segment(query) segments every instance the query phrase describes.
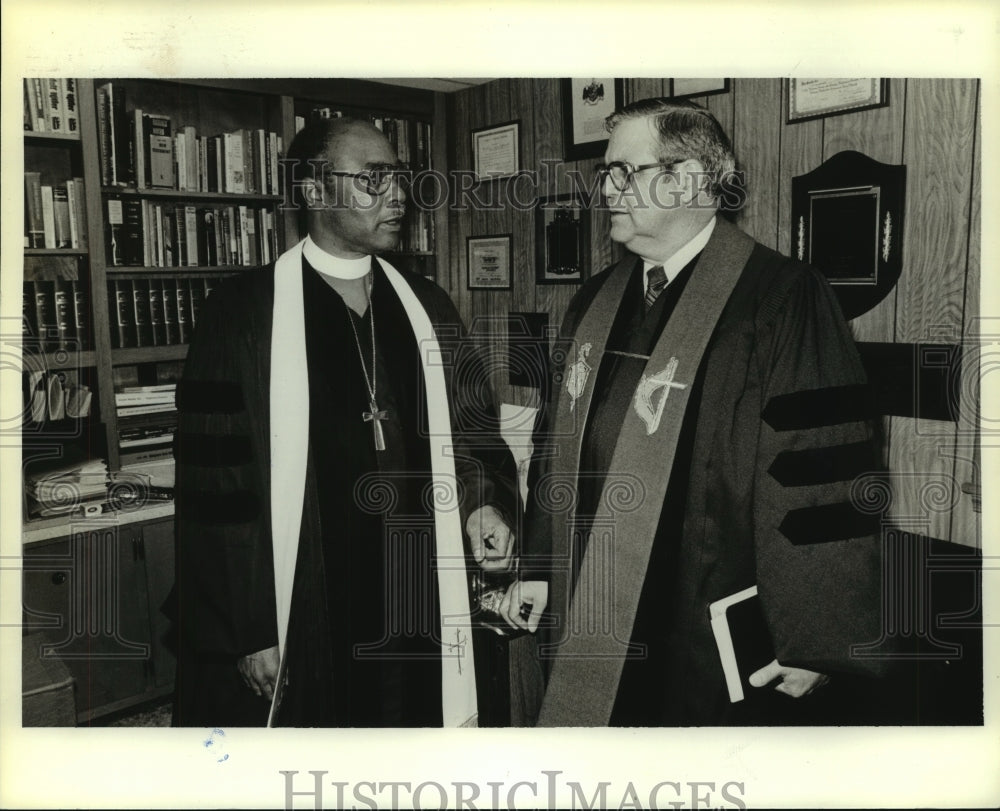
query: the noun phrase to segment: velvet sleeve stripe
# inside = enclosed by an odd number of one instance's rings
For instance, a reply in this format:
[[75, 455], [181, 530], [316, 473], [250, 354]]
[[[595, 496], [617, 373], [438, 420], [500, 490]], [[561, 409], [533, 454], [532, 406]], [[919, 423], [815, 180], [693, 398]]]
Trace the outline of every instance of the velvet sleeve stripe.
[[835, 503], [791, 510], [786, 514], [779, 528], [780, 532], [794, 545], [812, 545], [856, 538], [879, 533], [880, 516], [858, 512], [850, 502]]
[[256, 521], [261, 513], [261, 501], [257, 494], [248, 490], [240, 490], [225, 492], [215, 492], [202, 490], [186, 489], [177, 493], [177, 501], [184, 504], [184, 513], [187, 519], [193, 522], [208, 525], [240, 524]]
[[198, 433], [179, 432], [176, 439], [175, 452], [178, 463], [201, 467], [236, 467], [250, 464], [254, 457], [250, 438], [244, 435], [218, 435]]
[[805, 430], [852, 422], [867, 420], [873, 416], [870, 390], [867, 383], [815, 389], [780, 395], [771, 398], [764, 409], [762, 416], [766, 423], [776, 431]]
[[178, 409], [182, 411], [200, 413], [220, 413], [233, 414], [245, 410], [245, 403], [241, 387], [236, 383], [228, 381], [183, 380], [178, 384], [176, 397]]
[[866, 441], [827, 447], [794, 451], [783, 451], [777, 455], [767, 472], [779, 483], [786, 487], [827, 484], [838, 482], [850, 481], [873, 468], [874, 462], [871, 444]]

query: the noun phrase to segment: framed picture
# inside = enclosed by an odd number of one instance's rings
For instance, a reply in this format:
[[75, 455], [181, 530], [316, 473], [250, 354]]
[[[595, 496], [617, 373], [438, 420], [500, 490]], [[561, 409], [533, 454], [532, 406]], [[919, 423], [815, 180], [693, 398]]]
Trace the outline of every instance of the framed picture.
[[670, 79], [670, 98], [681, 99], [692, 96], [713, 96], [717, 93], [729, 93], [729, 79]]
[[476, 177], [481, 181], [486, 181], [514, 176], [520, 171], [519, 148], [519, 121], [513, 121], [501, 125], [482, 128], [472, 131], [473, 166]]
[[580, 194], [574, 193], [543, 197], [536, 200], [535, 217], [536, 259], [536, 284], [561, 284], [580, 283], [585, 277], [585, 271], [589, 264], [589, 210]]
[[468, 290], [512, 290], [512, 267], [511, 234], [498, 235], [467, 237]]
[[791, 123], [868, 109], [888, 106], [888, 79], [852, 78], [848, 79], [786, 79], [787, 123]]
[[603, 126], [605, 118], [623, 105], [624, 92], [622, 79], [593, 78], [589, 79], [563, 79], [561, 88], [564, 109], [565, 147], [565, 157], [567, 161], [598, 157], [603, 156], [608, 140], [608, 134]]

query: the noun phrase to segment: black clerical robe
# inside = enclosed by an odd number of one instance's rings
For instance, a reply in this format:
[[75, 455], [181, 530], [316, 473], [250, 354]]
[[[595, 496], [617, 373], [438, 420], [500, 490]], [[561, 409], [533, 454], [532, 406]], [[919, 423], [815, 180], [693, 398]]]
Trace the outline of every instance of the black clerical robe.
[[[375, 451], [371, 424], [361, 419], [369, 404], [361, 357], [371, 377], [371, 311], [359, 318], [303, 260], [306, 349], [309, 367], [310, 430], [303, 513], [287, 638], [288, 683], [276, 722], [301, 726], [421, 726], [441, 724], [441, 649], [434, 561], [434, 530], [424, 387], [415, 337], [399, 299], [376, 262], [372, 295], [376, 350], [375, 380], [388, 450]], [[182, 725], [263, 725], [269, 705], [242, 685], [234, 664], [240, 656], [277, 645], [270, 514], [269, 401], [270, 339], [274, 290], [273, 267], [225, 282], [207, 301], [190, 349], [178, 395], [177, 478], [177, 622], [180, 640], [175, 722]], [[447, 296], [430, 281], [408, 274], [406, 279], [433, 322], [441, 345], [450, 405], [462, 520], [478, 506], [493, 504], [513, 522], [518, 514], [515, 466], [500, 437], [475, 348], [464, 341], [461, 320]], [[480, 700], [496, 699], [480, 688]]]
[[[852, 655], [851, 647], [879, 639], [879, 545], [873, 521], [851, 505], [851, 481], [877, 465], [870, 424], [864, 419], [864, 377], [851, 337], [828, 286], [816, 272], [751, 241], [721, 220], [703, 253], [676, 281], [690, 285], [687, 274], [712, 274], [712, 258], [744, 246], [738, 274], [695, 372], [684, 378], [688, 398], [673, 459], [636, 458], [626, 469], [608, 470], [619, 435], [629, 420], [638, 420], [636, 388], [641, 374], [653, 371], [633, 355], [650, 355], [669, 319], [702, 317], [689, 309], [684, 290], [666, 291], [647, 316], [642, 305], [641, 263], [635, 258], [590, 280], [572, 301], [563, 325], [565, 368], [559, 371], [552, 410], [564, 409], [562, 422], [548, 414], [537, 436], [523, 566], [524, 578], [551, 577], [551, 632], [540, 639], [542, 660], [552, 666], [541, 724], [697, 725], [820, 722], [812, 698], [799, 702], [767, 691], [741, 704], [730, 704], [708, 614], [709, 603], [757, 584], [780, 662], [837, 675], [840, 690], [861, 674], [881, 671], [881, 662]], [[586, 643], [574, 649], [583, 664], [556, 677], [568, 627], [587, 619], [570, 615], [589, 528], [604, 534], [608, 558], [605, 582], [620, 590], [627, 581], [637, 601], [633, 623], [606, 632], [620, 637], [628, 659], [608, 685], [596, 678], [597, 665], [586, 666]], [[626, 581], [615, 565], [638, 539], [615, 531], [626, 511], [643, 507], [642, 488], [656, 477], [669, 477], [662, 504], [654, 505], [642, 535], [653, 540], [637, 579]], [[616, 272], [633, 274], [612, 311], [614, 320], [602, 356], [586, 355], [592, 336], [580, 333], [580, 325]], [[560, 457], [578, 453], [580, 462], [572, 517], [558, 519], [566, 504], [537, 493]], [[572, 367], [579, 357], [588, 359], [593, 397], [574, 399], [585, 387]], [[616, 513], [613, 495], [616, 479], [640, 495]], [[599, 587], [583, 611], [607, 609]], [[589, 696], [608, 711], [584, 712]]]

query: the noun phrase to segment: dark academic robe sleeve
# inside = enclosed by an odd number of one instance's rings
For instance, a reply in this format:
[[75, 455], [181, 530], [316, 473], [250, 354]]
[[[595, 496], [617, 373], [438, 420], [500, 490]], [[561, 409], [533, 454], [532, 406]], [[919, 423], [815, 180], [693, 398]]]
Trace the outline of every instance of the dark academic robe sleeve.
[[268, 460], [266, 355], [269, 351], [270, 273], [262, 269], [256, 279], [231, 280], [219, 286], [206, 301], [189, 349], [178, 394], [178, 430], [175, 440], [178, 627], [182, 642], [201, 655], [221, 658], [236, 657], [277, 645], [268, 495], [266, 481]]
[[[753, 524], [757, 585], [780, 663], [826, 672], [879, 672], [882, 662], [853, 654], [852, 647], [876, 642], [880, 636], [881, 570], [877, 515], [865, 510], [863, 494], [851, 491], [858, 476], [878, 470], [866, 379], [851, 336], [832, 291], [816, 271], [799, 265], [790, 282], [765, 299], [760, 309], [756, 379], [760, 381], [761, 414], [754, 458]], [[751, 442], [751, 436], [733, 437], [733, 442]]]

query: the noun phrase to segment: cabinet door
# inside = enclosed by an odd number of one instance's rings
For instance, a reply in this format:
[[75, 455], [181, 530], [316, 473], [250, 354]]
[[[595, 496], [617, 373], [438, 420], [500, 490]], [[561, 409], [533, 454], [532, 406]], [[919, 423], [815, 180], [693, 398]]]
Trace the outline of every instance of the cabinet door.
[[173, 519], [144, 525], [142, 542], [147, 583], [148, 613], [150, 620], [153, 674], [156, 688], [172, 685], [175, 677], [176, 661], [170, 636], [172, 623], [162, 609], [174, 583], [175, 572], [174, 563], [174, 524]]
[[62, 659], [76, 680], [76, 705], [79, 722], [85, 723], [95, 716], [129, 704], [129, 700], [145, 693], [150, 666], [149, 623], [144, 572], [141, 557], [141, 535], [138, 528], [109, 525], [80, 531], [63, 540], [26, 547], [24, 563], [24, 618], [30, 628], [47, 627], [48, 653]]

